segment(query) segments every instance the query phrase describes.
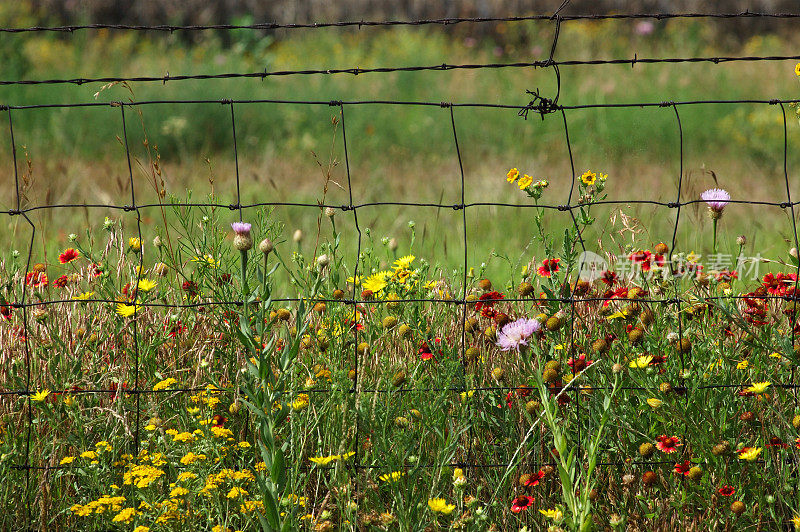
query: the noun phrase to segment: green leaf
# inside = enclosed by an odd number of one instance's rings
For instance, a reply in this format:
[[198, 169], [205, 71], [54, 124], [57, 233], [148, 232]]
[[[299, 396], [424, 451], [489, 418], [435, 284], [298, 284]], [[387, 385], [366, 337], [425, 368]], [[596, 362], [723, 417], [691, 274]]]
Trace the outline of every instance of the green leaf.
[[278, 486], [278, 490], [281, 492], [284, 488], [287, 480], [284, 454], [282, 448], [277, 448], [274, 454], [274, 458], [271, 469], [271, 477], [274, 483]]

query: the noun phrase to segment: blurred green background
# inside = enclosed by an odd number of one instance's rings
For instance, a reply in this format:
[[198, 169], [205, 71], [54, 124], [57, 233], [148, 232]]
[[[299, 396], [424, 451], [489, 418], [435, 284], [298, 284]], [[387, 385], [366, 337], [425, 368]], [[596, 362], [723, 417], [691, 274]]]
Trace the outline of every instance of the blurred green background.
[[[546, 59], [554, 35], [552, 21], [412, 27], [171, 33], [97, 30], [2, 35], [0, 51], [4, 80], [118, 76], [152, 76], [309, 69], [512, 62]], [[455, 148], [449, 110], [434, 106], [345, 105], [345, 119], [350, 176], [348, 186], [339, 109], [325, 105], [237, 104], [235, 108], [242, 201], [345, 204], [374, 202], [461, 203], [461, 175]], [[496, 69], [297, 76], [157, 83], [1, 86], [0, 103], [15, 105], [90, 102], [211, 99], [382, 100], [506, 104], [521, 107], [530, 101], [526, 88], [552, 98], [556, 88], [553, 69], [509, 68]], [[119, 108], [105, 107], [13, 110], [22, 207], [62, 204], [131, 204], [131, 192]], [[222, 204], [236, 201], [230, 106], [164, 103], [125, 110], [137, 203], [155, 203], [172, 195], [204, 202], [212, 191]], [[684, 135], [682, 201], [696, 200], [705, 188], [725, 187], [736, 200], [786, 202], [783, 119], [780, 105], [711, 104], [678, 107]], [[564, 105], [668, 101], [793, 98], [800, 96], [794, 61], [562, 66], [560, 103]], [[454, 114], [463, 164], [465, 201], [530, 205], [530, 199], [504, 180], [509, 167], [551, 181], [542, 201], [554, 205], [567, 203], [572, 175], [561, 114], [520, 118], [516, 109], [456, 108]], [[676, 113], [671, 107], [568, 110], [566, 114], [576, 174], [588, 169], [608, 173], [608, 200], [676, 201], [681, 168]], [[798, 55], [800, 48], [790, 20], [646, 20], [564, 22], [555, 55], [557, 60], [705, 56]], [[224, 13], [195, 13], [187, 6], [174, 12], [105, 12], [93, 3], [77, 11], [57, 2], [0, 4], [0, 22], [4, 27], [81, 22], [192, 23], [218, 22], [251, 23], [287, 16], [280, 22], [360, 18], [356, 1], [333, 13], [309, 1], [306, 11], [246, 14], [232, 7]], [[415, 253], [453, 269], [464, 263], [464, 222], [461, 211], [435, 207], [373, 206], [358, 209], [359, 229], [371, 229], [362, 246], [380, 247], [382, 236], [398, 239], [398, 253], [410, 252], [409, 219], [416, 223]], [[504, 275], [532, 259], [541, 260], [542, 246], [533, 241], [532, 209], [483, 206], [467, 208], [468, 266], [487, 262], [489, 274]], [[672, 239], [676, 210], [650, 205], [623, 203], [595, 208], [597, 222], [583, 235], [588, 247], [614, 254]], [[734, 253], [736, 235], [747, 235], [746, 254], [782, 259], [795, 241], [790, 209], [758, 205], [730, 205], [720, 225], [721, 252]], [[34, 260], [46, 260], [66, 243], [66, 236], [100, 226], [105, 215], [119, 218], [133, 231], [134, 214], [100, 208], [72, 207], [33, 211], [28, 215], [37, 228]], [[710, 252], [712, 231], [702, 206], [683, 207], [676, 237], [676, 251]], [[411, 3], [371, 13], [374, 18], [530, 14], [530, 6], [505, 4], [506, 12], [481, 12], [482, 2], [470, 2], [459, 12], [440, 12]], [[298, 227], [308, 235], [300, 249], [311, 252], [318, 232], [319, 208], [277, 207], [274, 214], [285, 224], [287, 237]], [[8, 127], [0, 128], [0, 209], [14, 208], [17, 200]], [[800, 132], [795, 109], [786, 105], [791, 199], [799, 199], [797, 142]], [[31, 230], [15, 216], [3, 225], [8, 249], [27, 250]], [[356, 253], [357, 235], [352, 212], [338, 213], [346, 252]], [[141, 210], [147, 235], [164, 225], [158, 208]], [[544, 221], [556, 235], [571, 221], [568, 213], [550, 211]], [[577, 1], [564, 14], [602, 8]], [[731, 13], [741, 5], [727, 2], [715, 7]], [[691, 2], [670, 7], [673, 12], [697, 8]], [[644, 2], [627, 6], [647, 11], [659, 7]], [[781, 10], [781, 1], [763, 7]]]

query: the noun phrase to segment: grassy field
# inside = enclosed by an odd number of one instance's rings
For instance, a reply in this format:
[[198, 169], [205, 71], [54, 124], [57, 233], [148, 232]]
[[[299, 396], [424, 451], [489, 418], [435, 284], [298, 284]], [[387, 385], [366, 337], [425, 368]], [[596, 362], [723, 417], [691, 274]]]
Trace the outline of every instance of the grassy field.
[[[204, 33], [190, 47], [179, 34], [143, 39], [131, 34], [80, 32], [70, 36], [14, 35], [7, 40], [8, 72], [32, 79], [70, 77], [166, 75], [316, 68], [334, 68], [525, 61], [547, 57], [553, 29], [547, 22], [499, 25], [494, 39], [473, 40], [467, 28], [451, 35], [429, 29], [293, 32], [274, 39], [238, 31], [228, 42]], [[512, 68], [495, 70], [286, 77], [251, 80], [184, 81], [126, 86], [74, 85], [7, 86], [0, 88], [0, 100], [14, 105], [125, 100], [217, 99], [370, 100], [481, 102], [525, 106], [530, 88], [553, 96], [555, 78], [551, 69]], [[461, 181], [448, 108], [365, 104], [345, 108], [353, 204], [387, 201], [460, 204]], [[338, 110], [325, 105], [237, 104], [236, 115], [242, 201], [350, 204], [348, 188]], [[64, 204], [131, 204], [119, 109], [101, 108], [19, 110], [13, 113], [26, 206]], [[222, 105], [166, 104], [140, 107], [141, 119], [129, 109], [128, 120], [137, 203], [158, 203], [157, 189], [182, 198], [189, 188], [195, 201], [206, 201], [212, 190], [222, 204], [236, 202], [230, 109]], [[734, 200], [785, 201], [781, 108], [765, 105], [698, 105], [679, 108], [684, 135], [683, 201], [697, 200], [700, 191], [718, 184], [732, 192]], [[567, 116], [576, 174], [588, 169], [609, 173], [608, 200], [675, 201], [680, 170], [677, 121], [672, 108], [574, 109]], [[584, 66], [563, 66], [560, 103], [567, 105], [599, 103], [795, 97], [798, 83], [789, 62]], [[560, 115], [522, 120], [514, 109], [455, 108], [455, 117], [464, 170], [465, 201], [525, 204], [502, 180], [511, 166], [552, 182], [545, 201], [555, 205], [567, 203], [571, 170]], [[741, 42], [698, 21], [656, 22], [652, 34], [640, 35], [633, 23], [566, 23], [555, 56], [560, 59], [641, 57], [793, 54], [795, 36], [762, 34]], [[463, 224], [461, 213], [448, 208], [379, 206], [359, 210], [359, 228], [370, 228], [376, 241], [385, 236], [409, 244], [408, 220], [416, 221], [421, 251], [435, 251], [447, 265], [463, 264]], [[469, 266], [491, 261], [490, 251], [516, 259], [528, 243], [525, 210], [481, 206], [467, 209]], [[744, 205], [733, 208], [724, 225], [729, 236], [747, 235], [749, 252], [779, 257], [794, 239], [787, 209]], [[648, 222], [651, 239], [671, 242], [676, 211], [660, 207], [625, 203], [600, 210], [589, 241], [605, 238], [604, 245], [616, 248], [607, 237], [620, 230], [620, 213]], [[30, 215], [53, 243], [112, 212], [75, 208]], [[682, 250], [708, 251], [710, 243], [696, 227], [708, 224], [700, 208], [682, 209], [677, 245]], [[291, 233], [296, 227], [314, 235], [317, 216], [313, 209], [283, 207], [275, 212]], [[799, 131], [793, 108], [788, 108], [790, 178], [799, 159], [794, 148]], [[16, 203], [9, 172], [5, 176], [0, 204], [4, 209]], [[153, 208], [143, 211], [146, 232], [159, 220]], [[554, 212], [550, 222], [556, 227], [571, 223], [567, 214]], [[8, 131], [4, 131], [0, 146], [10, 169]], [[345, 242], [355, 254], [355, 224]], [[793, 198], [800, 197], [796, 179], [791, 179]]]
[[[19, 186], [15, 185], [9, 129], [0, 128], [0, 209], [24, 208], [25, 214], [4, 217], [0, 233], [0, 491], [0, 527], [102, 530], [489, 530], [731, 530], [800, 526], [796, 467], [800, 425], [795, 379], [798, 362], [797, 263], [788, 255], [795, 242], [791, 209], [735, 201], [780, 202], [798, 198], [798, 118], [787, 105], [789, 192], [784, 179], [783, 115], [776, 105], [695, 105], [678, 107], [683, 136], [682, 168], [676, 111], [669, 107], [566, 110], [570, 147], [560, 112], [524, 120], [512, 109], [450, 108], [380, 104], [336, 106], [288, 104], [235, 104], [240, 192], [236, 188], [230, 105], [166, 103], [125, 108], [129, 167], [119, 107], [12, 109]], [[467, 28], [292, 32], [269, 38], [248, 34], [146, 37], [105, 32], [5, 36], [0, 43], [5, 79], [216, 73], [241, 71], [523, 61], [545, 58], [552, 39], [551, 24], [500, 24], [489, 38], [473, 39]], [[553, 70], [503, 69], [124, 84], [0, 86], [0, 103], [25, 104], [208, 99], [387, 100], [526, 105], [526, 89], [555, 94]], [[562, 67], [560, 104], [790, 98], [798, 92], [794, 64], [782, 62]], [[799, 40], [795, 35], [760, 35], [743, 42], [699, 20], [643, 26], [624, 23], [564, 23], [556, 52], [557, 59], [794, 54]], [[624, 271], [627, 259], [608, 264], [620, 276], [577, 282], [578, 236], [589, 251], [635, 258], [653, 273]], [[677, 209], [636, 201], [697, 201], [704, 190], [719, 186], [734, 200], [713, 216], [700, 201]], [[253, 228], [235, 228], [237, 195], [245, 203], [308, 203], [248, 209], [241, 215]], [[737, 275], [710, 264], [711, 256], [745, 259]], [[521, 186], [506, 179], [511, 167], [549, 184]], [[550, 207], [581, 200], [620, 202], [562, 211]], [[364, 205], [325, 213], [318, 205], [347, 206]], [[6, 5], [0, 15], [26, 23]], [[659, 261], [680, 259], [680, 271]], [[136, 204], [139, 211], [108, 208]]]

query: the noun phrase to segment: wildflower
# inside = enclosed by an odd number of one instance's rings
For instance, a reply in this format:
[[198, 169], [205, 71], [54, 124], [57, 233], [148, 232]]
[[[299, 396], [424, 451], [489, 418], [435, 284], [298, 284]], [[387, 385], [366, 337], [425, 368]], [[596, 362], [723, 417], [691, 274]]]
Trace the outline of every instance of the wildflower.
[[316, 457], [309, 457], [309, 461], [318, 465], [326, 465], [331, 462], [339, 458], [339, 455], [330, 455], [332, 456]]
[[34, 288], [39, 287], [45, 286], [49, 283], [47, 275], [43, 272], [39, 271], [32, 271], [26, 274], [26, 285]]
[[77, 295], [73, 297], [73, 300], [87, 300], [91, 299], [94, 295], [94, 292], [84, 292], [84, 293]]
[[541, 329], [541, 324], [538, 320], [534, 319], [521, 318], [504, 326], [498, 335], [497, 341], [497, 345], [503, 351], [515, 350], [519, 352], [521, 346], [528, 346], [527, 339], [533, 334], [537, 332]]
[[715, 189], [717, 188], [704, 191], [701, 195], [701, 199], [708, 205], [712, 219], [720, 219], [723, 210], [731, 198], [729, 193], [722, 189]]
[[395, 269], [399, 270], [402, 269], [409, 269], [411, 264], [415, 259], [416, 257], [412, 255], [408, 255], [400, 258], [394, 261]]
[[75, 456], [69, 456], [62, 458], [62, 459], [59, 464], [60, 465], [66, 465], [70, 464], [75, 460]]
[[455, 468], [453, 474], [453, 482], [454, 486], [458, 487], [463, 486], [468, 482], [461, 468]]
[[629, 363], [629, 367], [640, 369], [648, 367], [653, 360], [653, 355], [644, 355], [638, 357], [634, 360]]
[[749, 364], [749, 361], [747, 360], [743, 360], [739, 362], [736, 367], [738, 369], [744, 369], [748, 368]]
[[765, 392], [765, 390], [772, 384], [769, 382], [756, 382], [758, 383], [754, 383], [749, 387], [744, 391], [755, 394], [761, 394]]
[[563, 517], [563, 513], [561, 509], [555, 508], [556, 509], [541, 510], [540, 508], [539, 512], [545, 516], [556, 521], [560, 521]]
[[141, 250], [141, 240], [137, 237], [131, 237], [128, 241], [128, 246], [132, 251], [137, 252]]
[[447, 504], [446, 500], [442, 498], [434, 498], [428, 500], [428, 505], [431, 511], [448, 515], [456, 508], [455, 505]]
[[156, 383], [153, 387], [153, 391], [157, 391], [164, 390], [177, 383], [177, 379], [171, 377]]
[[137, 512], [136, 512], [134, 508], [130, 507], [122, 510], [113, 518], [113, 522], [130, 523], [133, 519]]
[[584, 353], [581, 353], [575, 360], [572, 356], [568, 359], [567, 364], [573, 371], [575, 374], [582, 371], [590, 366], [594, 363], [594, 360], [588, 359]]
[[296, 399], [292, 402], [291, 406], [293, 410], [302, 410], [309, 405], [309, 396], [306, 394], [299, 394]]
[[798, 63], [795, 67], [794, 71], [797, 76], [800, 76], [800, 63]]
[[43, 402], [50, 393], [50, 390], [46, 389], [43, 389], [35, 394], [31, 395], [31, 401], [36, 402]]
[[364, 280], [363, 285], [364, 290], [368, 290], [376, 294], [385, 288], [387, 285], [386, 277], [382, 271], [378, 273], [374, 274]]
[[169, 495], [171, 498], [182, 497], [188, 494], [189, 490], [183, 487], [174, 487], [176, 488], [172, 489]]
[[252, 248], [253, 242], [251, 234], [251, 224], [243, 222], [235, 222], [230, 225], [235, 234], [233, 244], [236, 249], [242, 251], [246, 251]]
[[583, 173], [580, 177], [581, 182], [586, 186], [590, 186], [595, 184], [598, 175], [594, 172], [588, 170]]
[[518, 183], [517, 183], [520, 189], [520, 190], [524, 190], [533, 183], [533, 178], [526, 174], [524, 176], [519, 179]]
[[664, 402], [656, 398], [648, 398], [646, 403], [654, 409], [660, 407], [663, 403]]
[[739, 459], [750, 461], [754, 461], [760, 454], [763, 448], [758, 447], [754, 448], [750, 447], [745, 447], [738, 451], [739, 455]]
[[664, 453], [669, 454], [677, 450], [677, 446], [681, 446], [682, 444], [677, 436], [672, 436], [661, 435], [657, 439], [656, 447]]
[[507, 182], [509, 183], [513, 183], [520, 175], [519, 170], [518, 172], [517, 168], [513, 168], [507, 172]]
[[146, 526], [142, 525], [138, 525], [133, 531], [134, 532], [149, 532], [150, 530], [150, 528]]
[[196, 473], [188, 471], [187, 471], [180, 473], [177, 478], [178, 481], [192, 480], [198, 477]]
[[692, 468], [691, 462], [688, 460], [686, 460], [682, 463], [676, 463], [673, 470], [677, 474], [679, 474], [684, 476], [688, 476], [689, 472]]
[[733, 487], [728, 485], [724, 485], [717, 490], [718, 493], [722, 496], [728, 497], [733, 495], [735, 491]]
[[116, 309], [116, 313], [123, 318], [127, 318], [133, 316], [141, 307], [141, 305], [137, 304], [118, 303]]
[[202, 461], [206, 460], [206, 455], [202, 454], [197, 454], [190, 452], [180, 459], [180, 462], [184, 465], [188, 465], [192, 464], [197, 461]]
[[241, 488], [237, 487], [233, 487], [227, 494], [226, 497], [230, 499], [239, 498], [237, 497], [243, 496], [248, 494], [249, 493], [245, 490]]
[[534, 497], [522, 495], [517, 497], [512, 501], [511, 510], [514, 513], [519, 513], [532, 505], [534, 501]]
[[140, 279], [137, 286], [140, 291], [144, 292], [148, 292], [157, 286], [157, 282], [147, 279]]
[[536, 474], [530, 475], [525, 479], [524, 486], [529, 487], [536, 487], [545, 476], [544, 470], [539, 470]]
[[62, 264], [66, 264], [71, 262], [77, 259], [81, 255], [78, 251], [73, 248], [67, 248], [64, 252], [59, 255], [59, 262]]
[[85, 451], [80, 454], [80, 457], [86, 459], [95, 460], [97, 457], [97, 453], [94, 451]]
[[538, 275], [545, 277], [551, 277], [551, 274], [559, 271], [558, 263], [561, 259], [555, 258], [551, 259], [544, 259], [541, 266], [537, 269]]
[[405, 472], [397, 471], [388, 474], [380, 475], [379, 478], [381, 481], [389, 483], [394, 483], [400, 480], [401, 477], [405, 476]]

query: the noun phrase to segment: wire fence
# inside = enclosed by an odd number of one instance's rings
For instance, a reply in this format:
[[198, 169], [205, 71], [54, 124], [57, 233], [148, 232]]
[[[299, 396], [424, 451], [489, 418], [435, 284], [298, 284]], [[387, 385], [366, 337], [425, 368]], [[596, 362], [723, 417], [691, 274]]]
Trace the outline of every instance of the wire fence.
[[[236, 197], [233, 203], [205, 202], [181, 203], [187, 207], [215, 207], [237, 212], [241, 221], [248, 211], [261, 207], [291, 206], [311, 209], [330, 208], [351, 215], [358, 236], [353, 277], [358, 278], [363, 234], [358, 211], [371, 206], [405, 206], [453, 210], [461, 214], [461, 237], [464, 246], [462, 294], [447, 301], [428, 298], [397, 299], [392, 302], [405, 303], [422, 302], [460, 307], [459, 352], [464, 373], [468, 372], [466, 319], [472, 302], [467, 299], [469, 260], [467, 245], [471, 234], [466, 210], [481, 207], [537, 208], [568, 213], [575, 228], [579, 229], [574, 210], [593, 205], [646, 204], [675, 210], [670, 253], [676, 253], [678, 228], [684, 208], [703, 200], [681, 201], [681, 191], [684, 184], [684, 133], [681, 121], [681, 110], [699, 105], [729, 105], [772, 106], [780, 110], [783, 133], [783, 178], [787, 195], [775, 202], [734, 199], [729, 203], [776, 207], [790, 210], [794, 246], [800, 248], [796, 223], [795, 201], [792, 197], [789, 178], [786, 105], [800, 102], [796, 99], [754, 99], [666, 101], [564, 105], [559, 102], [562, 67], [588, 65], [687, 63], [710, 63], [800, 60], [800, 55], [760, 56], [620, 58], [597, 60], [556, 59], [560, 26], [571, 21], [648, 19], [663, 20], [686, 18], [800, 18], [799, 13], [661, 13], [586, 15], [563, 15], [559, 14], [493, 18], [464, 18], [406, 21], [356, 21], [325, 23], [183, 26], [161, 25], [156, 26], [96, 24], [44, 27], [0, 28], [0, 33], [52, 32], [69, 33], [101, 29], [152, 32], [306, 29], [411, 26], [506, 22], [548, 22], [555, 28], [548, 59], [531, 62], [386, 66], [373, 68], [313, 69], [212, 74], [54, 79], [2, 79], [0, 85], [73, 84], [120, 82], [170, 82], [232, 78], [265, 78], [275, 76], [323, 75], [519, 68], [552, 69], [558, 85], [552, 99], [533, 90], [527, 105], [480, 102], [449, 102], [373, 100], [210, 99], [95, 102], [16, 105], [9, 101], [0, 106], [7, 116], [14, 170], [15, 208], [0, 211], [10, 219], [21, 218], [31, 231], [25, 271], [30, 271], [37, 227], [28, 214], [41, 210], [74, 208], [109, 209], [130, 213], [136, 216], [136, 234], [142, 239], [143, 213], [167, 204], [138, 202], [128, 136], [128, 109], [148, 106], [201, 105], [222, 105], [230, 109], [230, 129], [235, 163]], [[121, 123], [130, 190], [130, 201], [125, 205], [72, 203], [23, 207], [17, 146], [14, 136], [15, 115], [34, 109], [64, 109], [83, 107], [104, 108]], [[340, 118], [346, 177], [347, 204], [272, 202], [243, 203], [241, 196], [236, 117], [238, 111], [255, 104], [318, 106], [336, 109]], [[438, 119], [448, 121], [452, 134], [453, 158], [458, 161], [459, 203], [395, 201], [359, 202], [353, 191], [348, 151], [347, 110], [361, 106], [423, 106], [447, 110]], [[568, 115], [579, 109], [615, 109], [671, 110], [678, 144], [677, 194], [672, 202], [643, 199], [578, 201], [575, 190], [576, 174], [570, 135]], [[521, 121], [536, 115], [543, 120], [561, 121], [571, 172], [571, 185], [562, 203], [521, 205], [501, 202], [467, 202], [464, 166], [457, 131], [460, 109], [483, 108], [518, 114]], [[24, 390], [0, 390], [0, 396], [27, 397], [25, 451], [12, 467], [25, 473], [26, 488], [31, 486], [31, 471], [68, 468], [73, 466], [31, 463], [30, 455], [33, 426], [31, 348], [28, 334], [32, 308], [59, 304], [118, 303], [107, 299], [29, 301], [24, 289], [20, 300], [9, 305], [22, 313], [26, 373]], [[55, 390], [51, 393], [90, 394], [122, 394], [134, 400], [133, 450], [139, 452], [140, 442], [142, 394], [196, 393], [206, 389], [190, 387], [155, 390], [142, 387], [139, 379], [140, 337], [137, 320], [133, 320], [134, 387], [120, 389]], [[357, 404], [359, 394], [466, 392], [465, 386], [390, 389], [365, 387], [360, 381], [359, 331], [354, 327], [352, 360], [356, 375], [348, 392]], [[570, 295], [548, 298], [569, 306], [571, 319], [569, 323], [570, 353], [575, 348], [575, 304], [607, 300], [603, 298], [578, 296], [573, 285]], [[181, 303], [145, 302], [141, 306], [160, 308], [193, 308], [201, 306], [244, 306], [244, 302], [236, 299]], [[468, 472], [486, 468], [508, 468], [509, 463], [476, 463], [471, 445], [466, 450], [466, 460], [451, 464]], [[360, 298], [354, 283], [351, 295], [341, 300], [320, 298], [314, 301], [352, 305], [384, 305], [387, 301]], [[638, 299], [642, 302], [680, 308], [681, 299], [677, 283], [672, 297]], [[363, 470], [383, 467], [360, 463], [361, 427], [356, 423], [355, 461], [346, 467]], [[498, 385], [469, 388], [478, 392], [512, 392], [517, 386]], [[572, 389], [579, 428], [582, 409], [577, 386]], [[778, 389], [797, 390], [792, 371], [792, 382], [772, 384]], [[708, 384], [699, 389], [741, 388], [734, 384]], [[303, 389], [304, 393], [331, 393], [332, 388]], [[634, 461], [648, 465], [675, 464], [671, 461]], [[761, 299], [787, 300], [785, 296], [764, 294]], [[707, 299], [741, 299], [748, 296], [711, 296]], [[576, 244], [583, 252], [587, 250], [578, 230]], [[272, 302], [300, 302], [299, 298], [275, 298]], [[26, 489], [28, 514], [32, 516], [30, 489]], [[529, 298], [508, 297], [503, 302], [531, 301]], [[685, 336], [681, 318], [678, 322], [679, 342]], [[587, 386], [584, 390], [607, 390], [611, 387]], [[688, 390], [682, 382], [674, 387], [678, 393]], [[681, 371], [685, 368], [684, 353], [679, 349]], [[417, 467], [439, 467], [443, 464], [421, 464]], [[139, 267], [143, 264], [145, 252], [139, 253]], [[137, 286], [141, 275], [140, 267], [133, 286]], [[645, 390], [638, 386], [629, 386], [622, 389]], [[679, 274], [670, 262], [670, 274]], [[619, 466], [623, 461], [601, 463]], [[235, 391], [222, 388], [221, 394]], [[790, 334], [794, 346], [795, 331]]]

